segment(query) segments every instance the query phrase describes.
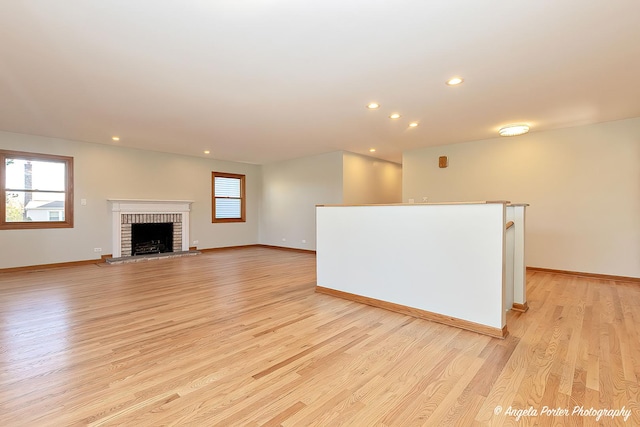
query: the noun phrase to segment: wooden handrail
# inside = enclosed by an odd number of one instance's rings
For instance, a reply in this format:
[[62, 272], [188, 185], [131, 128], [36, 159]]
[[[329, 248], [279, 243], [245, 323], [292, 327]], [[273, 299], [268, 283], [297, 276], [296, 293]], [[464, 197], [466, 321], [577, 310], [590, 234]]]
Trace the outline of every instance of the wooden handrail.
[[514, 225], [514, 221], [508, 221], [506, 224], [505, 230], [506, 228], [506, 230], [510, 228]]

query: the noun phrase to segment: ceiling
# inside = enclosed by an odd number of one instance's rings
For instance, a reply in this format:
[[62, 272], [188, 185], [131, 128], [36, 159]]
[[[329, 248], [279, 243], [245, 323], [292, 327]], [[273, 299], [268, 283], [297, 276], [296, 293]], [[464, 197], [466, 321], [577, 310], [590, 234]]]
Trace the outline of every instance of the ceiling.
[[[640, 2], [633, 0], [394, 0], [158, 0], [60, 1], [23, 0], [0, 3], [0, 130], [259, 164], [339, 150], [370, 155], [369, 148], [376, 148], [375, 157], [400, 162], [403, 150], [496, 137], [498, 128], [508, 123], [529, 123], [533, 132], [640, 116]], [[464, 84], [450, 88], [444, 82], [452, 76], [463, 76]], [[382, 104], [378, 111], [364, 108], [371, 100]], [[387, 117], [394, 111], [403, 115], [395, 121]], [[418, 121], [419, 127], [408, 128], [409, 121]]]

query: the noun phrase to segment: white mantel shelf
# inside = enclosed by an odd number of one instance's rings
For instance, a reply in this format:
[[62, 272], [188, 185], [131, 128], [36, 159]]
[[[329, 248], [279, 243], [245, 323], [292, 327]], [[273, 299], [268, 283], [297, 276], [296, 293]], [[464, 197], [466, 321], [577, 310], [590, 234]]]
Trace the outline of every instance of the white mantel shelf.
[[149, 212], [151, 209], [155, 212], [188, 212], [193, 201], [189, 200], [166, 200], [144, 199], [106, 199], [112, 204], [112, 211], [125, 212]]
[[142, 199], [106, 199], [111, 203], [113, 212], [134, 213], [168, 213], [172, 212], [177, 213], [186, 212], [190, 212], [190, 207], [193, 201], [187, 200], [164, 200]]
[[133, 203], [155, 203], [159, 202], [164, 203], [192, 203], [195, 201], [189, 200], [174, 200], [154, 199], [106, 199], [110, 202]]

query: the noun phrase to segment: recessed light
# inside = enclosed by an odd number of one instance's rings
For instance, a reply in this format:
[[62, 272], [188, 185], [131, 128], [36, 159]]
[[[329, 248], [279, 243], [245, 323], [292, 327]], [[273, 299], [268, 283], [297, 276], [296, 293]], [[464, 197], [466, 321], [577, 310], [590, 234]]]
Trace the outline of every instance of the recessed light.
[[446, 82], [447, 85], [452, 86], [458, 85], [462, 83], [463, 83], [464, 80], [462, 78], [458, 77], [453, 77]]
[[377, 109], [381, 106], [379, 104], [375, 102], [372, 102], [367, 105], [368, 110], [369, 109]]
[[418, 123], [416, 122], [411, 122], [409, 125], [409, 127], [417, 127], [418, 125]]
[[210, 151], [208, 150], [204, 150], [204, 154], [210, 154]]
[[117, 136], [113, 136], [112, 139], [114, 141], [119, 141], [120, 139], [121, 138]]
[[514, 124], [503, 127], [499, 129], [499, 136], [516, 136], [524, 134], [530, 131], [529, 125], [523, 124]]
[[390, 115], [389, 118], [393, 119], [397, 119], [401, 117], [401, 115], [397, 113], [394, 113]]
[[375, 148], [371, 148], [370, 147], [369, 152], [374, 153], [372, 152], [376, 152], [376, 149]]

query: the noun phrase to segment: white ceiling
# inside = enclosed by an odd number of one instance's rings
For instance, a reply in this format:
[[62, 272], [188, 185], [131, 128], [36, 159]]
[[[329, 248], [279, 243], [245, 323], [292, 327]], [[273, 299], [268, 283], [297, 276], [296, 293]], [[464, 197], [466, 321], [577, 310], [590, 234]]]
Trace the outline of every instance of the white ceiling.
[[[640, 1], [636, 0], [229, 0], [63, 0], [5, 0], [0, 3], [0, 130], [109, 144], [113, 134], [122, 137], [117, 145], [198, 156], [208, 149], [214, 158], [259, 164], [337, 150], [368, 154], [371, 147], [377, 148], [376, 157], [400, 162], [402, 150], [496, 137], [499, 126], [515, 122], [527, 122], [537, 131], [640, 116]], [[448, 88], [444, 82], [453, 75], [463, 76], [464, 85]], [[382, 105], [376, 112], [364, 108], [372, 100]], [[395, 110], [404, 116], [394, 122], [386, 117]], [[406, 125], [416, 119], [421, 125], [411, 130]]]

